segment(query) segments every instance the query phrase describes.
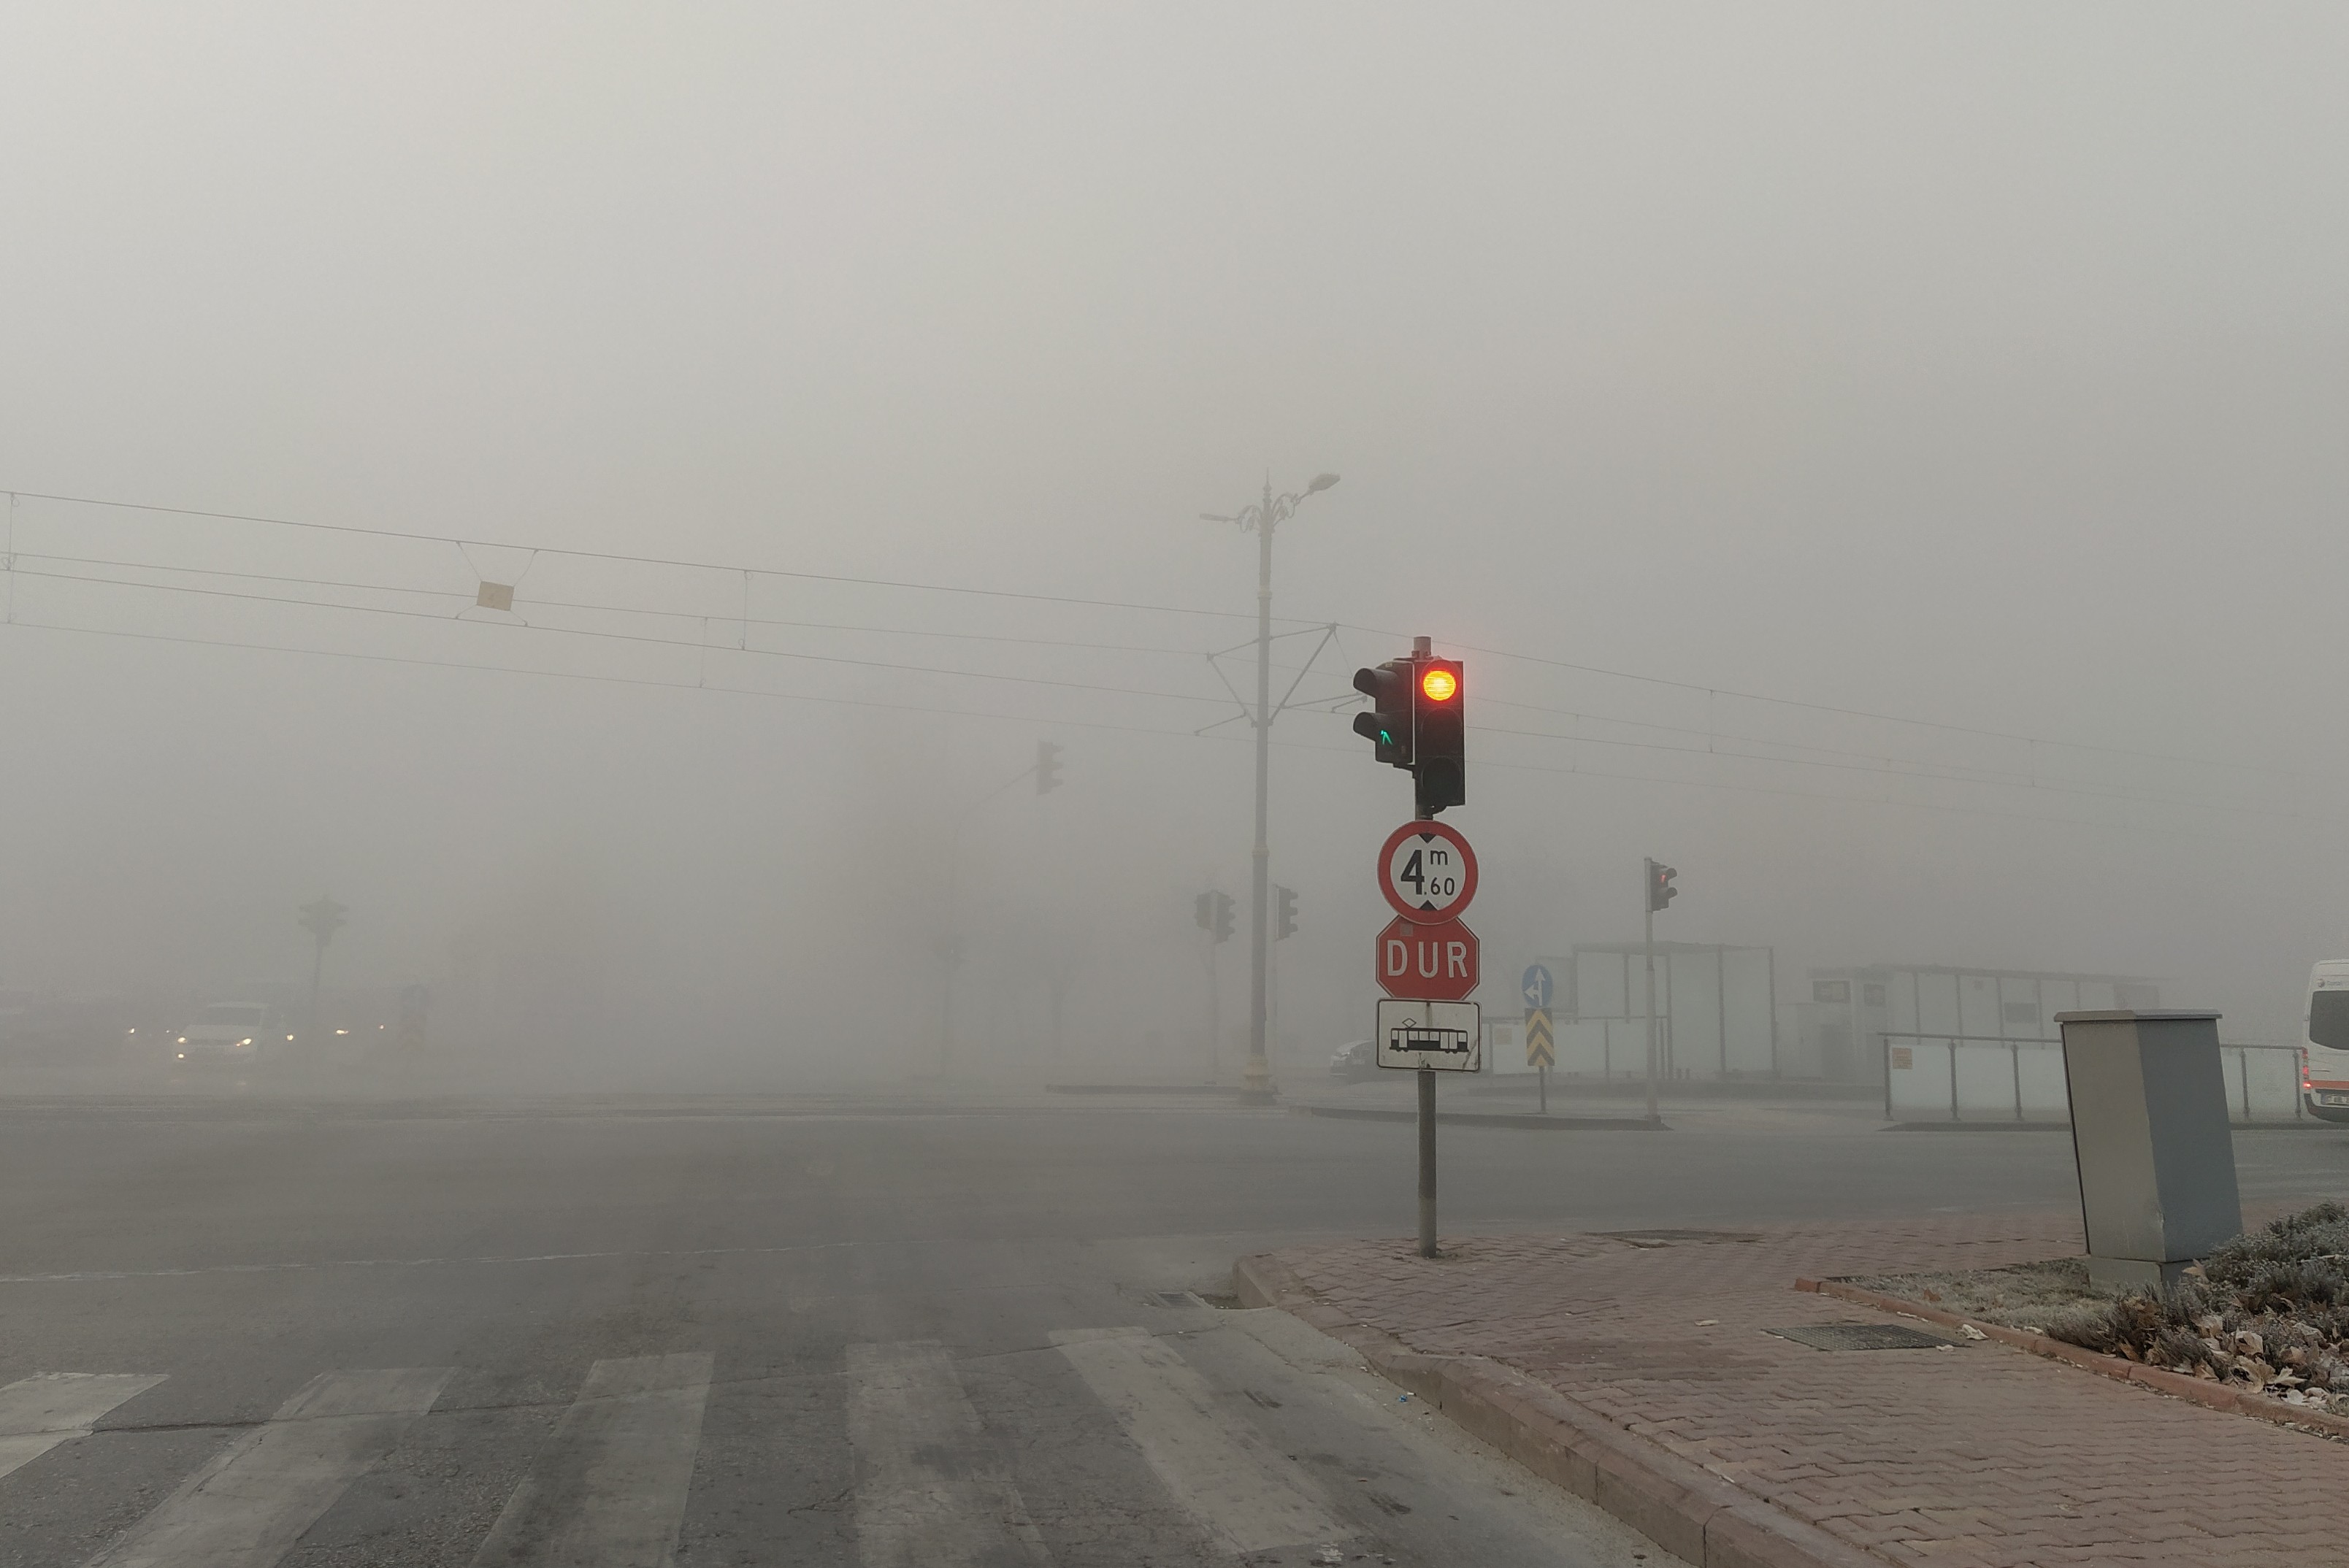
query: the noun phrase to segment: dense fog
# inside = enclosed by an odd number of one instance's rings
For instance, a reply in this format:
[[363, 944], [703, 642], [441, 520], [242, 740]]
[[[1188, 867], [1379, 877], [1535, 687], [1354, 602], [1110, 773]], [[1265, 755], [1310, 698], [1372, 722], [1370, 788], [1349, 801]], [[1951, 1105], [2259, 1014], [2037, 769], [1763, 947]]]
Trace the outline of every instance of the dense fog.
[[[1660, 938], [1772, 947], [1780, 997], [1807, 995], [1811, 968], [1897, 964], [2144, 975], [2242, 1042], [2295, 1041], [2309, 965], [2349, 953], [2330, 703], [2349, 428], [2349, 97], [2338, 89], [2349, 19], [2337, 6], [920, 7], [16, 7], [0, 21], [0, 994], [78, 1008], [89, 1049], [134, 1079], [155, 1063], [119, 1040], [246, 994], [302, 1005], [315, 952], [296, 911], [324, 895], [348, 907], [321, 968], [326, 1026], [391, 1035], [403, 986], [427, 987], [430, 1071], [535, 1089], [774, 1088], [953, 1078], [1235, 1079], [1247, 1035], [1248, 910], [1257, 538], [1221, 517], [1333, 472], [1275, 535], [1271, 879], [1299, 893], [1299, 932], [1276, 945], [1275, 1070], [1306, 1076], [1371, 1024], [1371, 855], [1412, 794], [1350, 730], [1350, 673], [1426, 637], [1467, 665], [1468, 803], [1447, 815], [1479, 848], [1486, 1006], [1511, 1012], [1521, 964], [1640, 934], [1642, 856], [1680, 868]], [[1239, 901], [1237, 935], [1210, 951], [1193, 901], [1216, 888]], [[1061, 747], [1059, 788], [1034, 787], [1039, 741]]]

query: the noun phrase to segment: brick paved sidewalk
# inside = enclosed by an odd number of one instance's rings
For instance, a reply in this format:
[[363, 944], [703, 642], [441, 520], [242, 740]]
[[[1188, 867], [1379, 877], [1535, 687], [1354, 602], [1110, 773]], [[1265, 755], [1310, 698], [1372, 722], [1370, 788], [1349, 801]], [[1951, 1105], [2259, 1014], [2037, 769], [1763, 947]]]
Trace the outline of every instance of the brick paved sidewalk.
[[[1834, 1223], [1770, 1231], [1751, 1241], [1686, 1239], [1657, 1244], [1585, 1235], [1482, 1238], [1449, 1243], [1444, 1259], [1421, 1260], [1407, 1242], [1309, 1245], [1269, 1255], [1257, 1271], [1289, 1284], [1286, 1305], [1332, 1329], [1353, 1324], [1430, 1357], [1489, 1357], [1569, 1401], [1578, 1420], [1644, 1438], [1737, 1490], [1882, 1562], [1927, 1564], [2232, 1563], [2334, 1565], [2349, 1561], [2349, 1444], [2169, 1398], [1991, 1342], [1947, 1351], [1818, 1352], [1764, 1331], [1807, 1323], [1892, 1321], [1862, 1306], [1792, 1289], [1796, 1277], [1986, 1266], [2075, 1254], [2083, 1249], [2075, 1216], [1940, 1217], [1909, 1223]], [[1819, 1562], [1846, 1553], [1821, 1540], [1818, 1551], [1680, 1549], [1720, 1562]]]

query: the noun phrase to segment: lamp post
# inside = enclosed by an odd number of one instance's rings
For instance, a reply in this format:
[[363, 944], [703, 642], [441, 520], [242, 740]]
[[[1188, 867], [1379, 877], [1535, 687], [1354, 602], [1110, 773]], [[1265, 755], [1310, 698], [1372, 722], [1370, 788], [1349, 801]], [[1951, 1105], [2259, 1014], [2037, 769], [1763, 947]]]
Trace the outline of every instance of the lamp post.
[[1234, 523], [1257, 533], [1259, 543], [1259, 579], [1257, 601], [1257, 702], [1253, 718], [1256, 731], [1255, 781], [1255, 837], [1252, 865], [1250, 1037], [1243, 1086], [1249, 1099], [1269, 1101], [1273, 1092], [1267, 1057], [1268, 965], [1269, 729], [1273, 716], [1270, 700], [1271, 584], [1273, 537], [1278, 525], [1290, 517], [1303, 499], [1337, 484], [1337, 474], [1323, 472], [1300, 491], [1274, 496], [1267, 476], [1261, 500], [1230, 515], [1201, 514], [1205, 521]]
[[332, 935], [346, 923], [347, 908], [323, 894], [319, 900], [300, 908], [299, 924], [315, 936], [314, 967], [310, 986], [305, 1030], [301, 1046], [302, 1051], [316, 1061], [320, 989], [324, 953]]

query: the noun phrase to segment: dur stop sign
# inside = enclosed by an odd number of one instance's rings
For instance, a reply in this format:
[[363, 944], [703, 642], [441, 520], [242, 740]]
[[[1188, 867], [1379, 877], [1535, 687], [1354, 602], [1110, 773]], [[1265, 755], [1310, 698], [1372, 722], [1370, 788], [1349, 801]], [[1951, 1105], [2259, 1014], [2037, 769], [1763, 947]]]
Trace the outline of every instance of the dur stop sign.
[[1460, 1001], [1476, 989], [1480, 976], [1480, 944], [1476, 934], [1458, 920], [1426, 924], [1398, 918], [1378, 934], [1375, 960], [1378, 982], [1389, 996], [1408, 999]]

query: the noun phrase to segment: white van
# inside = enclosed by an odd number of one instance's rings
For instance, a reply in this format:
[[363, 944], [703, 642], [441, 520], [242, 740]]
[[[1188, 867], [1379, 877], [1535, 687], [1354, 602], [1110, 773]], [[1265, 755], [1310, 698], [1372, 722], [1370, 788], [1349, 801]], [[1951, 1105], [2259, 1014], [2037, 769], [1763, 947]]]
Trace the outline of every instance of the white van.
[[2302, 1058], [2302, 1092], [2308, 1114], [2322, 1120], [2349, 1123], [2349, 959], [2316, 963], [2312, 972]]

